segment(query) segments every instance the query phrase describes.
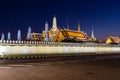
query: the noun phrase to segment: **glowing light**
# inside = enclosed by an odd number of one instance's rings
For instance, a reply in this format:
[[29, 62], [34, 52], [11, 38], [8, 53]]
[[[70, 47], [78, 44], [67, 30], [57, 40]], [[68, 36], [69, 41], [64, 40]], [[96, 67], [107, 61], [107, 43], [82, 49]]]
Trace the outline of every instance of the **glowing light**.
[[7, 40], [11, 40], [11, 35], [9, 31], [8, 34]]
[[17, 39], [19, 41], [21, 41], [21, 32], [22, 31], [18, 30]]
[[27, 39], [30, 40], [31, 38], [31, 27], [28, 28], [28, 32]]
[[2, 33], [1, 40], [4, 40], [5, 38], [4, 33]]

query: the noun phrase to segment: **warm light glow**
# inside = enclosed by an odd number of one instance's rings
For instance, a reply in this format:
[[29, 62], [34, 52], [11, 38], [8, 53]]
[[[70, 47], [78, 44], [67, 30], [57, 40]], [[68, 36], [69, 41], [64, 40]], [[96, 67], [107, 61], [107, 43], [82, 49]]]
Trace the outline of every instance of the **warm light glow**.
[[[75, 44], [71, 43], [72, 44], [65, 43], [61, 43], [61, 44], [54, 42], [42, 42], [42, 45], [38, 45], [38, 42], [33, 42], [36, 43], [34, 46], [28, 43], [23, 46], [22, 46], [23, 44], [16, 45], [16, 43], [14, 44], [10, 44], [10, 45], [3, 43], [5, 44], [1, 44], [0, 49], [0, 53], [1, 57], [8, 54], [29, 54], [27, 55], [32, 54], [59, 54], [63, 53], [61, 54], [70, 53], [93, 53], [97, 54], [102, 53], [120, 53], [120, 49], [119, 47], [115, 47], [99, 46], [94, 46], [96, 47], [92, 46], [84, 46], [86, 45], [82, 46], [74, 46], [78, 44], [73, 43]], [[14, 40], [13, 43], [15, 42]]]

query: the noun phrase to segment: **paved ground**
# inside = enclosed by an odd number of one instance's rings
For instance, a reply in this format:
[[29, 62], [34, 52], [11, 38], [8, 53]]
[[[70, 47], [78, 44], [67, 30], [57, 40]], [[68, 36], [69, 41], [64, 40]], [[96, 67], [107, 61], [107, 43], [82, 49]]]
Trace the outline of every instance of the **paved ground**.
[[28, 63], [12, 64], [0, 65], [0, 80], [120, 80], [120, 66], [119, 61], [115, 61], [109, 60], [111, 61], [96, 61], [90, 62], [82, 61], [72, 62], [74, 61], [58, 62], [52, 62], [36, 63]]

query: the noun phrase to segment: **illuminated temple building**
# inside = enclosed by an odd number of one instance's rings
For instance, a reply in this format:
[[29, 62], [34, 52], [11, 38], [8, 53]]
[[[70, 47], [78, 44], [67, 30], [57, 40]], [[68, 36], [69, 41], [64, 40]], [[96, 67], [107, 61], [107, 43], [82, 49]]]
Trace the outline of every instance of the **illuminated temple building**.
[[[55, 15], [53, 18], [53, 23], [51, 29], [49, 29], [48, 33], [49, 41], [59, 42], [62, 41], [88, 41], [89, 39], [88, 35], [86, 34], [88, 33], [83, 33], [85, 32], [81, 31], [79, 22], [78, 24], [78, 31], [67, 29], [59, 29], [59, 27], [57, 25], [57, 21]], [[44, 41], [45, 35], [46, 37], [46, 33], [44, 30], [41, 34], [39, 33], [31, 33], [31, 40], [36, 41]]]
[[109, 36], [106, 41], [106, 44], [116, 44], [120, 43], [120, 41], [119, 37], [117, 37]]
[[39, 33], [33, 33], [35, 32], [31, 33], [31, 40], [34, 41], [43, 41], [44, 39], [43, 35]]

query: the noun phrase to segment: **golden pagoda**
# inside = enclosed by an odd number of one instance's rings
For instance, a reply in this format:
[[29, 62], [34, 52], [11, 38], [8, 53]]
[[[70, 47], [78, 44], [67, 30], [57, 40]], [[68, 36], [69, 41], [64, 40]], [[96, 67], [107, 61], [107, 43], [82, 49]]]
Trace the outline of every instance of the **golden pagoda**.
[[78, 22], [78, 32], [81, 32], [80, 26], [80, 22]]

